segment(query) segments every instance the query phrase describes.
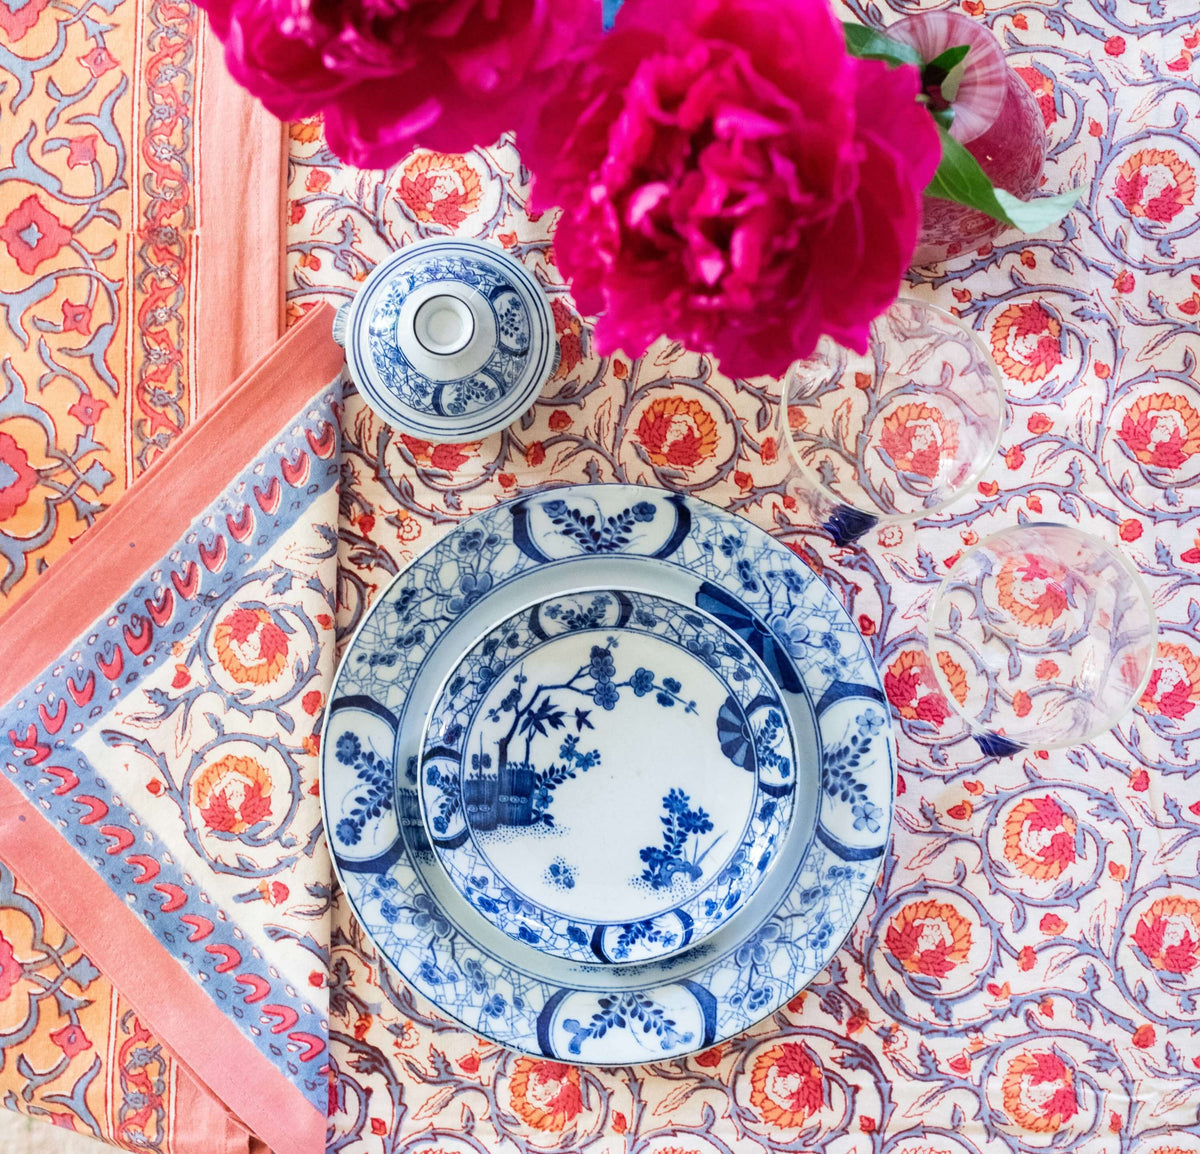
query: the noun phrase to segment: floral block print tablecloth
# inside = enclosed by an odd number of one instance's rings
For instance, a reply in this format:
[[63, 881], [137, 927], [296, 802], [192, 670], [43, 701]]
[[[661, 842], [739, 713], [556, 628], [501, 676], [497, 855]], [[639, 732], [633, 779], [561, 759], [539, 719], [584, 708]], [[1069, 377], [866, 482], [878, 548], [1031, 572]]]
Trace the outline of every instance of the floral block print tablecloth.
[[[3, 378], [0, 388], [0, 613], [4, 612], [173, 443], [188, 422], [273, 342], [279, 332], [275, 264], [280, 239], [276, 191], [280, 130], [228, 78], [216, 43], [206, 40], [203, 14], [188, 0], [0, 0], [0, 344]], [[236, 233], [242, 245], [207, 243]]]
[[[1192, 5], [1158, 0], [1063, 0], [1043, 5], [965, 0], [961, 8], [990, 24], [1038, 99], [1052, 143], [1046, 187], [1084, 186], [1080, 207], [1044, 237], [1011, 236], [914, 280], [911, 291], [957, 313], [991, 348], [1010, 395], [1010, 420], [999, 458], [971, 497], [916, 526], [880, 528], [854, 548], [839, 549], [807, 519], [780, 443], [775, 382], [724, 379], [709, 360], [663, 341], [641, 358], [598, 359], [553, 261], [553, 219], [526, 212], [527, 179], [511, 142], [460, 157], [420, 151], [386, 174], [344, 170], [323, 147], [319, 122], [290, 127], [288, 313], [293, 320], [321, 300], [340, 304], [389, 250], [419, 238], [451, 234], [490, 237], [524, 262], [550, 292], [562, 355], [557, 374], [528, 418], [483, 442], [436, 446], [391, 432], [351, 394], [344, 409], [337, 627], [343, 640], [395, 573], [462, 516], [545, 483], [608, 480], [666, 485], [727, 506], [777, 533], [833, 587], [875, 649], [901, 741], [895, 838], [874, 898], [827, 972], [750, 1033], [686, 1060], [614, 1070], [581, 1069], [512, 1054], [453, 1025], [412, 994], [371, 948], [343, 904], [334, 904], [331, 981], [330, 1148], [360, 1154], [564, 1151], [713, 1154], [784, 1150], [868, 1154], [970, 1154], [1067, 1149], [1096, 1154], [1196, 1154], [1200, 1149], [1200, 1001], [1200, 792], [1194, 768], [1200, 755], [1200, 383], [1200, 203], [1197, 199], [1200, 20]], [[1037, 518], [1072, 522], [1122, 546], [1152, 589], [1163, 631], [1158, 664], [1136, 712], [1102, 740], [1071, 751], [986, 760], [937, 694], [917, 693], [925, 614], [933, 590], [964, 548], [994, 530]], [[887, 6], [848, 4], [844, 15], [887, 23], [913, 6], [894, 0]]]

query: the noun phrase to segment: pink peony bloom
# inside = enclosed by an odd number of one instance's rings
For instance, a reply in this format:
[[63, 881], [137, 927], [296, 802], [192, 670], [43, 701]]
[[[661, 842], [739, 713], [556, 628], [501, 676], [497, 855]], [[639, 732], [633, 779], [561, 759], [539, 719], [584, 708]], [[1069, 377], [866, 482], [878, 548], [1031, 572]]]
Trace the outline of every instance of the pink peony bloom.
[[892, 304], [913, 254], [921, 216], [921, 196], [941, 157], [938, 136], [928, 112], [916, 103], [918, 71], [850, 58], [827, 0], [627, 0], [607, 38], [576, 50], [531, 134], [519, 142], [534, 176], [534, 208], [563, 205], [554, 250], [582, 311], [601, 315], [595, 335], [600, 352], [639, 355], [661, 334], [718, 357], [729, 375], [782, 374], [793, 360], [810, 355], [821, 335], [864, 351], [870, 321]]
[[419, 145], [450, 153], [492, 143], [504, 132], [519, 127], [543, 78], [582, 37], [599, 35], [601, 20], [598, 0], [201, 0], [225, 49], [230, 73], [280, 119], [294, 119], [323, 111], [327, 143], [341, 159], [360, 167], [386, 167]]

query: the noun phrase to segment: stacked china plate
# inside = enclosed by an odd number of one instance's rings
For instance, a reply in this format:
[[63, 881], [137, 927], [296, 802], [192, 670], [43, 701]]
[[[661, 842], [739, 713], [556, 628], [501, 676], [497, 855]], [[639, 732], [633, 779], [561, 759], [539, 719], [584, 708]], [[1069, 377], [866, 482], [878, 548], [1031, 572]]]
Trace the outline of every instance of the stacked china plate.
[[712, 1046], [779, 1008], [826, 966], [869, 898], [887, 843], [894, 784], [894, 752], [885, 698], [868, 647], [834, 596], [794, 553], [750, 523], [703, 502], [661, 490], [621, 485], [578, 485], [532, 494], [465, 520], [396, 578], [371, 606], [338, 671], [322, 741], [322, 796], [330, 845], [344, 893], [383, 957], [440, 1010], [497, 1043], [563, 1061], [609, 1065], [661, 1060]]

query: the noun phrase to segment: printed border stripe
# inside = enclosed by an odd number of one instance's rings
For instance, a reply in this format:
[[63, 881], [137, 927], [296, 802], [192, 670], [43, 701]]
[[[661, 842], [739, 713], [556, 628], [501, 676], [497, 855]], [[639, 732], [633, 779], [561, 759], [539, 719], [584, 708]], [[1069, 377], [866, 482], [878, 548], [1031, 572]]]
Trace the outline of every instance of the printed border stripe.
[[63, 560], [51, 568], [3, 619], [5, 660], [0, 669], [0, 703], [8, 703], [92, 625], [97, 615], [120, 600], [132, 585], [188, 530], [194, 518], [220, 496], [229, 480], [251, 463], [263, 448], [264, 429], [275, 429], [284, 415], [295, 412], [340, 374], [344, 361], [342, 351], [332, 339], [333, 307], [322, 305], [313, 310], [225, 393], [86, 535]]
[[0, 855], [8, 866], [35, 891], [38, 901], [69, 929], [90, 959], [108, 976], [173, 1053], [273, 1150], [312, 1154], [325, 1149], [326, 1119], [281, 1075], [207, 995], [203, 988], [160, 946], [146, 927], [75, 854], [47, 852], [49, 839], [61, 837], [7, 778], [0, 777]]

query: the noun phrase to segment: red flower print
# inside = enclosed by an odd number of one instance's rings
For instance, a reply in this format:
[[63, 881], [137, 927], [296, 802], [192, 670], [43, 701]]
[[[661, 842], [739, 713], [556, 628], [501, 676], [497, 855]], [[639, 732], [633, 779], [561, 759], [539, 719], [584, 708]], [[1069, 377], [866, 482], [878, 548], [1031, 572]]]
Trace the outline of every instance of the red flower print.
[[1024, 946], [1021, 950], [1018, 959], [1018, 964], [1020, 969], [1025, 972], [1033, 969], [1036, 963], [1036, 952], [1029, 946]]
[[545, 459], [545, 449], [543, 443], [539, 441], [530, 444], [525, 451], [525, 458], [527, 466], [532, 467], [536, 467], [542, 464]]
[[67, 165], [71, 168], [89, 165], [96, 161], [96, 143], [99, 137], [95, 132], [70, 139], [68, 147]]
[[16, 959], [14, 948], [4, 935], [0, 933], [0, 1002], [6, 1000], [23, 974], [21, 963]]
[[1027, 428], [1029, 432], [1035, 435], [1043, 434], [1053, 427], [1053, 422], [1048, 416], [1040, 412], [1036, 412], [1027, 419]]
[[1057, 119], [1054, 97], [1054, 80], [1039, 68], [1024, 66], [1014, 69], [1035, 96], [1045, 125], [1048, 129]]
[[91, 427], [97, 424], [108, 405], [106, 401], [89, 393], [84, 393], [68, 410], [69, 414], [77, 419], [86, 427]]
[[456, 230], [481, 203], [482, 189], [478, 174], [461, 155], [422, 151], [404, 164], [397, 195], [412, 214], [423, 223], [435, 223], [448, 230]]
[[698, 1065], [708, 1068], [714, 1068], [720, 1064], [723, 1056], [723, 1046], [716, 1046], [695, 1056], [694, 1060]]
[[572, 423], [572, 417], [564, 410], [558, 409], [550, 416], [549, 425], [550, 429], [557, 432], [569, 427]]
[[767, 1123], [786, 1129], [802, 1126], [807, 1119], [821, 1110], [826, 1105], [826, 1086], [821, 1065], [802, 1043], [785, 1042], [772, 1047], [757, 1058], [752, 1069], [750, 1102]]
[[91, 1048], [93, 1044], [80, 1026], [73, 1022], [49, 1034], [50, 1040], [56, 1044], [69, 1059]]
[[1066, 927], [1065, 921], [1055, 913], [1047, 913], [1041, 919], [1039, 923], [1039, 927], [1044, 934], [1055, 935], [1061, 934]]
[[1131, 216], [1168, 224], [1187, 206], [1194, 202], [1196, 183], [1194, 170], [1172, 150], [1152, 149], [1139, 150], [1122, 163], [1113, 191]]
[[1127, 294], [1132, 292], [1136, 285], [1135, 279], [1132, 273], [1128, 270], [1124, 270], [1115, 277], [1113, 282], [1113, 286], [1116, 291], [1122, 293]]
[[880, 441], [881, 447], [898, 471], [933, 478], [939, 473], [943, 456], [952, 457], [958, 447], [956, 426], [936, 408], [925, 404], [909, 404], [900, 406], [884, 420]]
[[59, 219], [45, 208], [36, 195], [30, 195], [11, 211], [0, 229], [0, 238], [23, 273], [30, 275], [45, 261], [56, 255], [62, 247], [70, 242], [72, 235]]
[[1200, 447], [1200, 413], [1183, 397], [1162, 393], [1142, 396], [1125, 414], [1118, 436], [1140, 463], [1156, 467], [1172, 469], [1181, 467]]
[[628, 1125], [627, 1119], [623, 1113], [619, 1111], [613, 1111], [611, 1127], [615, 1133], [622, 1134], [626, 1132]]
[[371, 1118], [370, 1122], [371, 1132], [375, 1135], [379, 1136], [386, 1135], [388, 1131], [386, 1122], [383, 1119], [377, 1118]]
[[968, 956], [972, 941], [970, 925], [952, 905], [927, 900], [907, 904], [893, 917], [885, 936], [885, 948], [907, 971], [941, 979], [948, 975], [954, 967]]
[[1126, 47], [1126, 43], [1123, 37], [1115, 35], [1108, 38], [1105, 44], [1105, 52], [1111, 56], [1121, 56], [1125, 51]]
[[117, 62], [106, 47], [98, 45], [86, 54], [77, 58], [78, 62], [86, 68], [93, 78], [98, 78], [106, 72], [117, 66]]
[[583, 1105], [579, 1068], [560, 1063], [530, 1058], [519, 1058], [513, 1063], [510, 1085], [510, 1101], [514, 1110], [526, 1125], [543, 1132], [560, 1132], [578, 1117]]
[[92, 311], [91, 307], [85, 304], [76, 304], [69, 301], [64, 301], [61, 306], [63, 316], [62, 331], [76, 331], [86, 336], [91, 334]]
[[12, 517], [25, 503], [38, 480], [38, 474], [29, 464], [27, 454], [11, 435], [0, 431], [0, 522]]
[[1146, 1049], [1154, 1045], [1155, 1039], [1155, 1032], [1152, 1026], [1145, 1024], [1137, 1028], [1132, 1037], [1132, 1042], [1134, 1046], [1142, 1049]]
[[29, 0], [25, 4], [12, 7], [0, 1], [0, 29], [6, 34], [10, 41], [20, 40], [36, 23], [39, 17], [50, 0]]
[[1008, 375], [1021, 381], [1030, 382], [1047, 378], [1061, 363], [1063, 354], [1061, 321], [1040, 302], [1012, 303], [1002, 311], [993, 325], [990, 341], [993, 354], [999, 367]]
[[451, 473], [455, 472], [462, 464], [469, 460], [469, 455], [461, 450], [466, 446], [454, 444], [440, 444], [434, 447], [430, 455], [430, 463], [432, 467]]
[[692, 469], [716, 453], [718, 435], [716, 421], [700, 401], [677, 396], [665, 396], [651, 401], [642, 414], [634, 435], [654, 465]]
[[320, 691], [313, 690], [305, 694], [302, 699], [302, 708], [311, 716], [315, 715], [321, 707], [323, 697]]

